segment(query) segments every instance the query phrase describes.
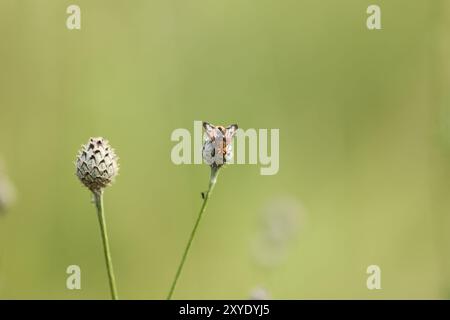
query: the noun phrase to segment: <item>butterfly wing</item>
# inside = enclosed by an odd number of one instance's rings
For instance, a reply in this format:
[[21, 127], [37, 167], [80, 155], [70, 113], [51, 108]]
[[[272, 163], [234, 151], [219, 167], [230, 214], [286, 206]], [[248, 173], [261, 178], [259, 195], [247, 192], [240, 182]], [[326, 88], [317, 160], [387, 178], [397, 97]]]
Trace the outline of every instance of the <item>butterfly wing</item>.
[[227, 145], [231, 144], [231, 142], [234, 136], [235, 135], [238, 128], [238, 126], [237, 124], [233, 124], [233, 125], [228, 126], [225, 133], [226, 143]]
[[216, 127], [215, 126], [210, 124], [206, 122], [203, 122], [203, 126], [207, 135], [210, 140], [215, 140]]

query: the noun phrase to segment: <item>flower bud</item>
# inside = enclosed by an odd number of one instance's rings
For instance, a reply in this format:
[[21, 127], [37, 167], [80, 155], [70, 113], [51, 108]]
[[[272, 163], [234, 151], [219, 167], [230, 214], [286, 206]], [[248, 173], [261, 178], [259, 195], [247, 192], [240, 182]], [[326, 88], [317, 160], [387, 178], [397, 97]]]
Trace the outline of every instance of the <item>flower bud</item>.
[[112, 184], [119, 171], [118, 159], [113, 148], [112, 149], [107, 140], [101, 137], [91, 138], [90, 139], [87, 144], [83, 145], [81, 150], [79, 151], [76, 162], [76, 174], [82, 183], [94, 193], [101, 193], [104, 188]]

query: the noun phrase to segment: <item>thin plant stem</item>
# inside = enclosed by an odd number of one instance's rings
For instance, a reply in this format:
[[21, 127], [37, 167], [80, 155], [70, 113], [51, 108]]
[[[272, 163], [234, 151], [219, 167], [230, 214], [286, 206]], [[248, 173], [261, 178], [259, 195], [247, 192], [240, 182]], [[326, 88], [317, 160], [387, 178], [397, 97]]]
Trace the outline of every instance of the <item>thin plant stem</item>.
[[190, 248], [198, 227], [204, 212], [207, 206], [208, 201], [212, 193], [215, 186], [220, 168], [216, 167], [211, 167], [211, 173], [208, 191], [206, 193], [204, 196], [202, 205], [196, 221], [191, 233], [186, 247], [183, 254], [182, 258], [171, 286], [170, 291], [167, 297], [167, 301], [171, 299], [180, 275]]
[[113, 300], [118, 300], [118, 296], [117, 292], [115, 279], [112, 262], [110, 250], [107, 230], [104, 212], [103, 197], [103, 192], [94, 193], [94, 196], [100, 227], [104, 253], [106, 264], [111, 294]]

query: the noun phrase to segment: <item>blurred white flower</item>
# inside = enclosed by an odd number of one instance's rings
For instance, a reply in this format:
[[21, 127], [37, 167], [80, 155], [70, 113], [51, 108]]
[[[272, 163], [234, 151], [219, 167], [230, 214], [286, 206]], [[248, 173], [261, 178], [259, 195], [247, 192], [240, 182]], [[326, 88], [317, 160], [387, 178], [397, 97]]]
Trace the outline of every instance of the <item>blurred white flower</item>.
[[250, 300], [270, 300], [271, 298], [268, 292], [265, 288], [261, 287], [257, 287], [253, 289], [250, 294]]
[[283, 197], [269, 200], [264, 206], [261, 211], [261, 220], [260, 227], [252, 242], [252, 252], [256, 263], [260, 266], [270, 268], [277, 266], [284, 260], [290, 248], [290, 244], [297, 234], [300, 229], [305, 211], [299, 201], [291, 197]]
[[275, 242], [284, 242], [293, 238], [299, 229], [301, 216], [304, 211], [299, 202], [291, 198], [281, 198], [270, 201], [263, 210], [264, 218], [264, 227], [266, 230], [268, 237]]
[[12, 183], [11, 182], [4, 171], [2, 166], [0, 162], [0, 214], [6, 212], [11, 205], [12, 205], [15, 200], [15, 190]]

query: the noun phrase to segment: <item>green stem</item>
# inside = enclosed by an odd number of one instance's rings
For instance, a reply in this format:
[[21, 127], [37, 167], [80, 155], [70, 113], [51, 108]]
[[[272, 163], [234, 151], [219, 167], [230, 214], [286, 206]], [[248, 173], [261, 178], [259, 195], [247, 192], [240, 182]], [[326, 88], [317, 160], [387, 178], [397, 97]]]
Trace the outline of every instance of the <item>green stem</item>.
[[113, 300], [118, 300], [118, 296], [116, 286], [114, 274], [112, 262], [110, 251], [107, 231], [105, 219], [103, 201], [103, 191], [98, 193], [94, 193], [95, 202], [97, 210], [101, 233], [106, 264], [111, 294]]
[[171, 299], [176, 286], [177, 282], [182, 270], [187, 256], [193, 240], [202, 217], [207, 205], [209, 199], [213, 191], [217, 178], [219, 171], [219, 167], [211, 167], [211, 173], [209, 187], [207, 192], [204, 196], [203, 203], [193, 229], [191, 233], [180, 263], [173, 281], [171, 287], [170, 291], [167, 297], [167, 301]]

